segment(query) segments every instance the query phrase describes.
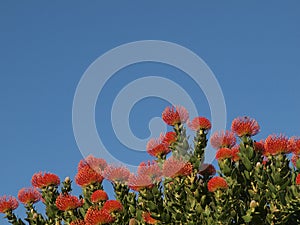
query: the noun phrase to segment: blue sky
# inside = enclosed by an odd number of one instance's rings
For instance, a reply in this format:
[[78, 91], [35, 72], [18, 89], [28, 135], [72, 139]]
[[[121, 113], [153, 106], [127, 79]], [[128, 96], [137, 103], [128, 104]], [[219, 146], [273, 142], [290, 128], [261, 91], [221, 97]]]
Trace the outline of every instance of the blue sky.
[[[29, 185], [32, 174], [38, 171], [50, 171], [58, 174], [62, 179], [66, 176], [75, 177], [77, 163], [82, 157], [75, 140], [72, 128], [72, 103], [77, 84], [86, 69], [94, 60], [107, 51], [122, 44], [134, 41], [151, 39], [169, 41], [185, 46], [200, 56], [213, 71], [221, 86], [226, 102], [229, 126], [232, 119], [241, 115], [248, 115], [257, 119], [263, 129], [256, 139], [263, 138], [272, 133], [283, 133], [289, 136], [300, 134], [299, 129], [300, 122], [299, 89], [300, 9], [299, 1], [289, 1], [191, 1], [185, 4], [178, 1], [150, 1], [142, 3], [138, 1], [85, 1], [23, 1], [1, 1], [0, 6], [0, 149], [0, 175], [1, 179], [0, 194], [16, 195], [19, 189]], [[197, 104], [202, 115], [209, 117], [210, 113], [205, 96], [184, 73], [169, 66], [152, 63], [143, 63], [125, 68], [113, 76], [103, 89], [96, 106], [96, 121], [99, 134], [103, 136], [106, 145], [124, 160], [135, 162], [140, 159], [127, 154], [120, 154], [127, 150], [117, 140], [109, 123], [110, 109], [113, 99], [121, 88], [134, 79], [153, 74], [171, 79], [186, 88]], [[149, 98], [140, 102], [132, 109], [130, 120], [133, 132], [139, 137], [146, 138], [149, 134], [148, 125], [149, 119], [159, 115], [167, 104], [164, 100]]]

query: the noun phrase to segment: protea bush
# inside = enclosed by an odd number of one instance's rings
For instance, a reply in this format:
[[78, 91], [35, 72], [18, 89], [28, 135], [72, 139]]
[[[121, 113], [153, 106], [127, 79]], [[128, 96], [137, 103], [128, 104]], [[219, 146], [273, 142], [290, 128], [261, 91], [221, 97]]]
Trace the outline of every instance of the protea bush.
[[[137, 173], [133, 174], [126, 167], [107, 164], [104, 159], [89, 156], [78, 163], [78, 171], [75, 177], [75, 183], [81, 187], [82, 192], [78, 197], [72, 194], [72, 181], [68, 176], [62, 183], [59, 177], [53, 173], [39, 172], [34, 174], [31, 181], [32, 187], [22, 188], [18, 194], [18, 200], [11, 196], [0, 197], [0, 211], [11, 224], [18, 225], [28, 224], [35, 225], [63, 225], [137, 224], [268, 224], [300, 224], [300, 138], [296, 137], [289, 138], [281, 134], [272, 134], [264, 140], [257, 141], [252, 138], [261, 130], [257, 121], [248, 117], [239, 117], [233, 120], [231, 130], [219, 131], [211, 135], [210, 141], [212, 146], [217, 150], [216, 155], [219, 171], [211, 164], [203, 164], [204, 154], [208, 141], [207, 135], [211, 128], [211, 122], [206, 118], [200, 116], [190, 120], [187, 110], [181, 106], [174, 106], [165, 108], [162, 114], [162, 118], [173, 130], [150, 140], [146, 147], [147, 152], [156, 159], [141, 163], [138, 168]], [[114, 189], [115, 199], [109, 199], [102, 185], [104, 179], [110, 181]], [[17, 217], [14, 212], [21, 202], [25, 208], [27, 216], [23, 219]], [[44, 212], [38, 212], [34, 204], [41, 200], [45, 206]], [[191, 129], [195, 134], [193, 140], [189, 140], [185, 129]]]

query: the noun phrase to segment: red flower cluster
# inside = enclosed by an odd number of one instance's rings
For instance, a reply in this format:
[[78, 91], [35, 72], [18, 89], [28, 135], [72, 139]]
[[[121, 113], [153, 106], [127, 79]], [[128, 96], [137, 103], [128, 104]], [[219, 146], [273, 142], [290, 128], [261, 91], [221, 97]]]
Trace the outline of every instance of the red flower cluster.
[[154, 138], [150, 139], [147, 144], [146, 149], [149, 155], [156, 157], [160, 157], [166, 155], [171, 152], [171, 149], [169, 148], [169, 144], [168, 144], [164, 142], [163, 141], [161, 137], [156, 139]]
[[106, 179], [114, 183], [127, 183], [130, 175], [130, 171], [125, 167], [116, 167], [112, 165], [108, 165], [104, 170], [102, 174]]
[[38, 190], [32, 187], [28, 188], [22, 188], [18, 193], [18, 198], [21, 203], [26, 204], [35, 203], [41, 200], [42, 196]]
[[221, 177], [214, 177], [210, 179], [207, 185], [208, 185], [208, 191], [210, 192], [214, 192], [219, 189], [227, 189], [228, 187], [228, 185], [225, 179]]
[[163, 165], [163, 175], [166, 177], [170, 177], [172, 178], [180, 176], [187, 176], [191, 174], [193, 170], [192, 164], [189, 162], [180, 158], [176, 158], [172, 156], [166, 160]]
[[175, 132], [167, 132], [163, 137], [163, 138], [162, 142], [167, 144], [170, 145], [175, 142], [176, 142], [177, 138], [177, 136]]
[[108, 200], [108, 196], [106, 192], [102, 190], [96, 190], [91, 196], [91, 200], [93, 203], [97, 203]]
[[119, 212], [123, 210], [123, 206], [122, 205], [119, 201], [115, 200], [109, 200], [105, 202], [102, 208], [102, 210], [104, 210], [108, 212], [109, 213], [115, 212]]
[[300, 137], [292, 137], [291, 139], [290, 137], [289, 144], [289, 148], [294, 154], [299, 155], [300, 155]]
[[158, 222], [159, 221], [151, 217], [151, 214], [148, 212], [144, 212], [142, 215], [144, 221], [148, 224], [157, 224]]
[[115, 219], [114, 219], [110, 213], [105, 210], [100, 210], [96, 208], [91, 208], [93, 207], [89, 208], [85, 216], [85, 221], [86, 225], [98, 225], [110, 223], [114, 222]]
[[217, 151], [216, 155], [216, 159], [218, 160], [231, 159], [232, 157], [232, 153], [231, 149], [227, 148], [221, 148]]
[[3, 196], [1, 197], [0, 198], [0, 213], [4, 213], [15, 210], [19, 205], [19, 204], [16, 198], [10, 196], [6, 197], [8, 196]]
[[211, 142], [212, 147], [216, 148], [214, 149], [225, 148], [229, 148], [233, 147], [236, 143], [236, 138], [233, 132], [229, 131], [218, 131], [220, 132], [215, 132], [212, 136], [210, 140]]
[[63, 211], [67, 211], [70, 210], [75, 209], [83, 205], [83, 201], [78, 199], [76, 196], [74, 196], [67, 194], [65, 195], [61, 194], [57, 197], [56, 202], [56, 206], [59, 210]]
[[79, 170], [87, 165], [88, 165], [93, 169], [99, 173], [100, 173], [106, 168], [107, 164], [108, 163], [104, 160], [106, 159], [98, 158], [97, 158], [91, 155], [90, 155], [85, 158], [85, 159], [80, 161], [78, 165], [78, 170]]
[[271, 155], [277, 155], [283, 153], [290, 153], [291, 151], [289, 148], [289, 142], [288, 138], [282, 135], [269, 135], [266, 139], [264, 145], [265, 150], [265, 154], [266, 156]]
[[258, 142], [253, 141], [255, 142], [253, 143], [254, 145], [254, 150], [261, 153], [261, 154], [265, 154], [264, 141], [265, 140], [262, 140]]
[[166, 107], [162, 114], [162, 118], [166, 124], [173, 126], [177, 124], [181, 124], [186, 122], [188, 120], [189, 116], [189, 114], [187, 110], [182, 106], [175, 106], [170, 107]]
[[129, 188], [135, 191], [139, 191], [146, 188], [151, 189], [154, 185], [152, 180], [149, 176], [145, 175], [136, 175], [132, 174], [129, 179], [128, 184]]
[[192, 121], [188, 123], [188, 125], [190, 129], [195, 131], [204, 130], [210, 130], [211, 128], [211, 123], [207, 118], [203, 117], [197, 117], [192, 120]]
[[101, 183], [103, 180], [104, 179], [102, 175], [87, 164], [85, 165], [80, 167], [76, 175], [75, 180], [78, 185], [83, 187], [96, 183]]
[[35, 173], [32, 177], [31, 182], [34, 187], [42, 189], [43, 188], [50, 186], [58, 186], [60, 184], [60, 180], [58, 176], [52, 173], [48, 173], [38, 172], [39, 173]]
[[231, 129], [236, 135], [240, 137], [245, 136], [253, 136], [260, 132], [260, 127], [256, 120], [248, 117], [247, 116], [245, 117], [239, 117], [233, 120], [232, 124]]

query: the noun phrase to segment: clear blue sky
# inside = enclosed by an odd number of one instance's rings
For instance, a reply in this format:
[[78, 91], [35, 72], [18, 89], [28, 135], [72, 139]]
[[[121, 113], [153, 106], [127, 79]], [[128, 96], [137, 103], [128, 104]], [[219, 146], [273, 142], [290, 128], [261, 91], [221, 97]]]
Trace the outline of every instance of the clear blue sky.
[[[121, 44], [138, 40], [153, 39], [175, 42], [192, 50], [202, 58], [213, 71], [222, 88], [226, 102], [229, 123], [235, 116], [248, 115], [257, 119], [263, 129], [257, 139], [266, 137], [270, 133], [283, 133], [289, 136], [300, 134], [300, 108], [299, 104], [300, 62], [300, 2], [295, 0], [285, 1], [192, 1], [183, 4], [178, 1], [108, 1], [36, 1], [12, 1], [2, 0], [0, 4], [0, 145], [1, 152], [0, 165], [0, 195], [7, 194], [16, 195], [19, 189], [29, 185], [32, 174], [38, 171], [50, 171], [58, 174], [62, 179], [67, 175], [75, 177], [77, 163], [82, 157], [74, 139], [72, 127], [72, 103], [76, 87], [83, 73], [92, 62], [103, 53]], [[191, 91], [191, 95], [199, 105], [199, 109], [202, 114], [209, 117], [209, 108], [201, 90], [194, 90], [194, 84], [181, 72], [166, 66], [148, 63], [127, 68], [114, 76], [106, 85], [96, 107], [96, 120], [106, 144], [110, 148], [124, 152], [124, 148], [117, 142], [109, 123], [111, 101], [120, 89], [133, 79], [148, 75], [160, 75], [174, 80]], [[139, 137], [147, 137], [149, 118], [159, 115], [167, 103], [154, 98], [142, 101], [133, 108], [130, 121], [133, 130]], [[125, 155], [122, 160], [135, 160]], [[0, 224], [6, 224], [2, 219]]]

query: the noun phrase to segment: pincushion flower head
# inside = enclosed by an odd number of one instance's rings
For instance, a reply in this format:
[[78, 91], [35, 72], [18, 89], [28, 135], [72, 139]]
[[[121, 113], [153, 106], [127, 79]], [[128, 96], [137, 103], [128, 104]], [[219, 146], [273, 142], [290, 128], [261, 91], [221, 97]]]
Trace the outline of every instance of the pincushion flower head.
[[265, 154], [266, 156], [271, 155], [277, 155], [283, 153], [290, 153], [291, 151], [291, 149], [289, 149], [289, 139], [283, 135], [281, 134], [279, 135], [269, 135], [266, 139], [264, 145], [265, 150]]
[[232, 160], [235, 162], [240, 160], [240, 155], [239, 157], [240, 150], [238, 145], [234, 145], [236, 146], [232, 147], [231, 152], [232, 156]]
[[161, 181], [162, 175], [162, 171], [160, 167], [156, 161], [150, 161], [146, 162], [141, 162], [139, 166], [138, 167], [137, 171], [138, 175], [144, 176], [148, 176], [152, 181], [153, 183], [157, 183]]
[[148, 188], [146, 189], [150, 189], [154, 187], [154, 185], [153, 181], [149, 176], [140, 174], [140, 175], [131, 174], [129, 178], [128, 183], [129, 188], [135, 191], [139, 191]]
[[92, 168], [87, 164], [81, 167], [80, 167], [76, 175], [75, 180], [78, 185], [82, 187], [85, 187], [95, 183], [101, 183], [103, 180], [104, 179], [102, 175], [98, 172]]
[[115, 221], [115, 220], [111, 214], [105, 210], [91, 207], [91, 208], [88, 209], [84, 219], [86, 224], [87, 225], [98, 225], [111, 223]]
[[22, 188], [18, 193], [18, 198], [20, 202], [24, 204], [28, 204], [35, 203], [41, 200], [42, 196], [38, 190], [35, 188], [32, 187], [28, 188]]
[[175, 132], [171, 131], [172, 132], [168, 132], [164, 135], [161, 135], [162, 138], [162, 142], [167, 144], [169, 146], [177, 141], [177, 136]]
[[214, 177], [210, 179], [207, 185], [209, 193], [210, 192], [214, 192], [219, 189], [227, 189], [228, 187], [228, 185], [225, 179], [221, 177]]
[[109, 200], [105, 202], [102, 208], [102, 210], [104, 210], [108, 212], [109, 213], [115, 212], [119, 212], [123, 210], [123, 206], [122, 205], [119, 201], [115, 200]]
[[130, 174], [130, 173], [129, 169], [123, 166], [118, 167], [113, 165], [108, 165], [104, 170], [102, 174], [104, 177], [106, 179], [112, 182], [113, 183], [120, 183], [127, 184]]
[[79, 162], [78, 166], [78, 170], [79, 170], [87, 165], [88, 165], [97, 172], [100, 173], [106, 168], [107, 164], [106, 160], [101, 158], [97, 158], [91, 155], [89, 155], [84, 159]]
[[236, 138], [233, 132], [229, 131], [218, 131], [220, 132], [215, 132], [211, 137], [210, 141], [213, 148], [214, 147], [215, 149], [224, 148], [229, 148], [233, 147], [236, 143]]
[[173, 106], [171, 107], [169, 106], [165, 108], [165, 109], [162, 113], [162, 118], [165, 123], [169, 125], [173, 126], [177, 124], [181, 124], [185, 123], [188, 119], [189, 118], [189, 114], [187, 110], [182, 106]]
[[163, 142], [163, 138], [165, 137], [160, 136], [162, 137], [157, 138], [153, 138], [148, 141], [146, 148], [148, 154], [155, 157], [159, 158], [166, 155], [171, 152], [171, 149], [169, 148], [169, 144], [165, 142]]
[[96, 190], [96, 192], [95, 190], [91, 196], [91, 202], [96, 203], [97, 203], [108, 200], [108, 196], [106, 192], [102, 190]]
[[58, 186], [60, 184], [60, 180], [58, 176], [52, 173], [48, 173], [38, 172], [39, 173], [35, 173], [32, 177], [31, 182], [34, 187], [42, 189], [49, 186]]
[[16, 209], [19, 205], [19, 204], [16, 198], [11, 196], [1, 196], [0, 199], [0, 213], [5, 213], [10, 212]]
[[220, 148], [216, 153], [216, 159], [218, 160], [231, 159], [232, 157], [232, 153], [231, 149], [227, 148]]
[[300, 137], [291, 137], [289, 140], [288, 146], [289, 148], [294, 154], [299, 155], [300, 155]]
[[240, 137], [245, 136], [253, 136], [260, 132], [260, 127], [258, 123], [255, 119], [250, 118], [246, 116], [245, 117], [241, 117], [235, 118], [232, 122], [231, 129], [236, 135]]
[[173, 177], [183, 176], [187, 176], [191, 174], [193, 170], [192, 164], [189, 162], [181, 158], [176, 158], [172, 156], [166, 160], [163, 165], [163, 175], [166, 177], [175, 178]]
[[207, 118], [203, 117], [197, 117], [195, 118], [191, 121], [188, 123], [188, 125], [190, 129], [195, 131], [204, 130], [210, 130], [211, 128], [211, 123]]
[[75, 196], [74, 196], [67, 194], [60, 194], [57, 198], [55, 203], [57, 208], [62, 211], [66, 211], [75, 209], [83, 205], [83, 201], [79, 199]]
[[144, 212], [142, 215], [144, 221], [148, 224], [157, 224], [159, 221], [151, 217], [151, 214], [148, 212]]

